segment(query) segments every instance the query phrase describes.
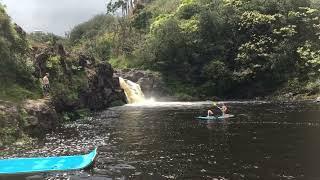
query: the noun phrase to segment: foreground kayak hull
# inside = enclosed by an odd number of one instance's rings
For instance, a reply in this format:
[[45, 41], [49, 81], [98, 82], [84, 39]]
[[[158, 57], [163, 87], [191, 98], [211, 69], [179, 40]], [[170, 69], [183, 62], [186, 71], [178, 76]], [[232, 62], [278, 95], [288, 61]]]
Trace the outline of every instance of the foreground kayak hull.
[[28, 158], [16, 158], [0, 160], [0, 174], [13, 174], [30, 173], [41, 172], [56, 171], [60, 171], [75, 170], [82, 169], [90, 165], [93, 161], [97, 153], [97, 149], [96, 149], [89, 153], [90, 154], [82, 155], [69, 156], [51, 157]]
[[223, 116], [202, 116], [196, 117], [196, 119], [203, 120], [222, 120], [228, 118], [234, 117], [234, 115], [230, 114], [226, 114]]

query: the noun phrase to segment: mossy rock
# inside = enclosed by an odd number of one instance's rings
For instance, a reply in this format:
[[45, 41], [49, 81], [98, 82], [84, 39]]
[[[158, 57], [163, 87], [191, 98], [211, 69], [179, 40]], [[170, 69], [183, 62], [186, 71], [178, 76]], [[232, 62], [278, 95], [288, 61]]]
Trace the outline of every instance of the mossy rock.
[[124, 102], [120, 100], [116, 100], [116, 101], [111, 102], [110, 106], [112, 107], [125, 105], [125, 103]]

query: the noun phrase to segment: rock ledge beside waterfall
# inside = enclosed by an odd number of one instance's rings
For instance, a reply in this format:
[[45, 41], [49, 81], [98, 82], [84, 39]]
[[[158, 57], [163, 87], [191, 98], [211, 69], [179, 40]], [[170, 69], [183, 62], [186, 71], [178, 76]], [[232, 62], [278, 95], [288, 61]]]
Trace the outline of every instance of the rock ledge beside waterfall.
[[114, 71], [112, 67], [109, 63], [105, 62], [97, 65], [93, 71], [88, 69], [87, 71], [88, 83], [88, 88], [84, 91], [82, 93], [80, 98], [85, 107], [95, 110], [99, 110], [107, 108], [114, 105], [116, 103], [120, 105], [125, 104], [127, 100], [123, 91], [120, 87], [119, 80], [118, 78], [114, 78], [113, 75]]

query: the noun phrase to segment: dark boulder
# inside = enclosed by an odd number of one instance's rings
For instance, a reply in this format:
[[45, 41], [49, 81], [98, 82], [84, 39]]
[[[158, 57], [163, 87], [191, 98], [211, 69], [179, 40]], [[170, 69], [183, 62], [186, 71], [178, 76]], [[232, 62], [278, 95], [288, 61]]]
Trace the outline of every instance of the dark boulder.
[[87, 70], [88, 78], [88, 88], [81, 93], [81, 99], [85, 106], [93, 110], [98, 110], [103, 109], [112, 106], [116, 101], [118, 105], [121, 101], [123, 105], [126, 103], [126, 98], [124, 93], [121, 89], [118, 82], [113, 77], [113, 69], [110, 63], [104, 62], [96, 65], [95, 70]]
[[93, 67], [95, 64], [95, 58], [92, 56], [83, 54], [79, 54], [78, 57], [78, 65], [82, 68], [88, 67], [86, 68]]
[[39, 99], [37, 100], [29, 100], [25, 101], [23, 105], [21, 110], [23, 114], [24, 124], [24, 128], [29, 134], [34, 135], [41, 135], [46, 132], [54, 130], [58, 125], [59, 121], [58, 115], [57, 114], [54, 108], [51, 104], [49, 100], [43, 99]]

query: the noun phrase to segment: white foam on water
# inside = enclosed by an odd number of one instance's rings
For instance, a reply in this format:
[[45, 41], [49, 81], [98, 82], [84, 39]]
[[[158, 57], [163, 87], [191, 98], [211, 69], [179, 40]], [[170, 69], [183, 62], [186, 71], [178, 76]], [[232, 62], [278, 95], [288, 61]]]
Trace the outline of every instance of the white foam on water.
[[[213, 103], [213, 101], [196, 101], [192, 102], [190, 101], [182, 102], [184, 101], [179, 101], [165, 102], [157, 101], [153, 98], [137, 103], [127, 104], [124, 106], [131, 107], [171, 107], [190, 106], [195, 106], [208, 105], [212, 105]], [[260, 104], [269, 103], [265, 101], [217, 101], [219, 102], [214, 102], [218, 104], [218, 105], [223, 103], [230, 104]]]
[[173, 107], [188, 106], [192, 106], [207, 105], [212, 104], [212, 103], [204, 101], [205, 102], [159, 102], [150, 100], [149, 102], [148, 100], [146, 101], [137, 103], [129, 104], [128, 104], [124, 106], [131, 107]]

